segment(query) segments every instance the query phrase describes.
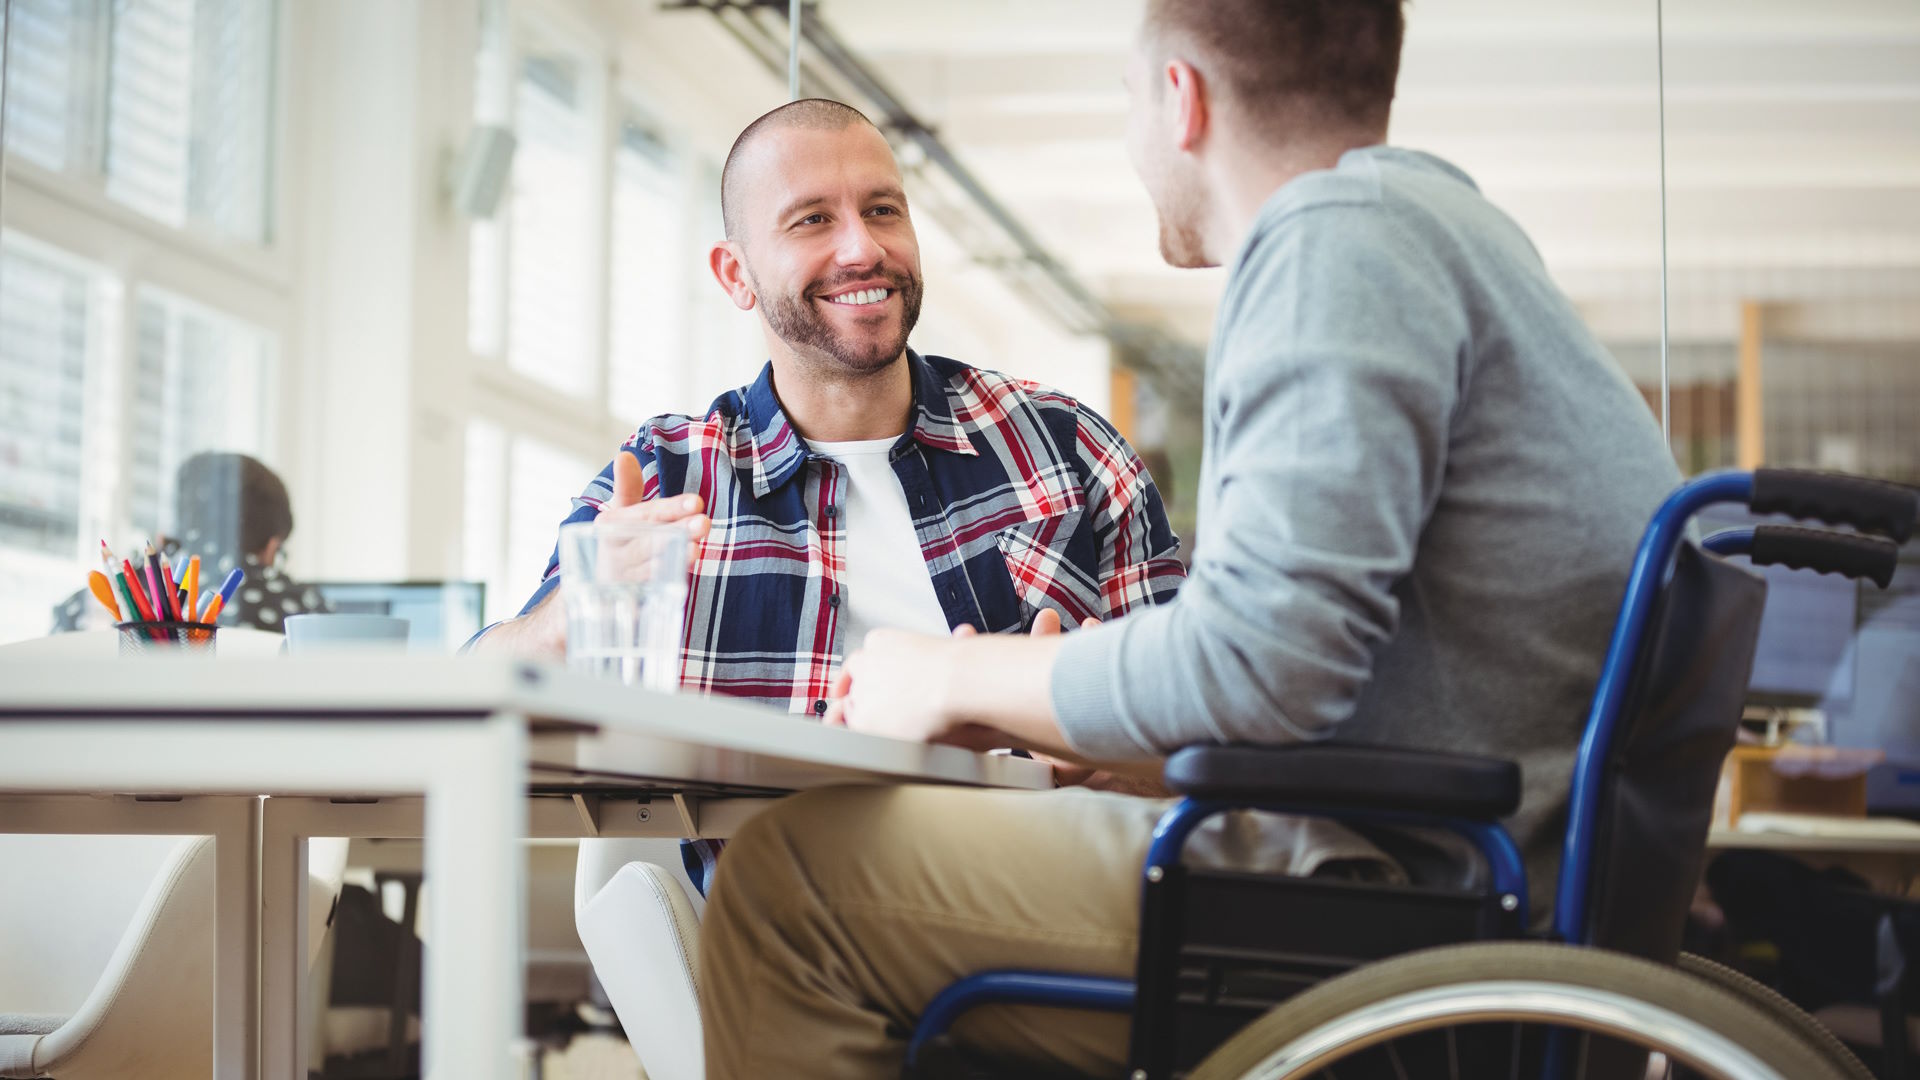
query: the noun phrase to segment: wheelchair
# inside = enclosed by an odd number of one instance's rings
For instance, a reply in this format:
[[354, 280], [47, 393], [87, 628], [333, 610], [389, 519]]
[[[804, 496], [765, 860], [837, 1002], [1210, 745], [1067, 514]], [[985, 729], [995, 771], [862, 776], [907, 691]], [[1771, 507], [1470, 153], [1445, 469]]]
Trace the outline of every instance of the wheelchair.
[[[1735, 740], [1765, 599], [1766, 582], [1724, 556], [1887, 583], [1920, 514], [1920, 491], [1842, 474], [1763, 469], [1711, 474], [1681, 486], [1657, 510], [1638, 547], [1575, 758], [1551, 917], [1532, 919], [1523, 857], [1499, 822], [1520, 805], [1521, 775], [1516, 763], [1486, 758], [1327, 742], [1280, 747], [1196, 746], [1172, 755], [1164, 783], [1182, 799], [1159, 820], [1143, 868], [1140, 939], [1133, 981], [1045, 971], [987, 970], [950, 985], [930, 1002], [912, 1035], [904, 1074], [923, 1079], [1052, 1075], [975, 1057], [948, 1032], [966, 1010], [996, 1004], [1130, 1012], [1129, 1080], [1322, 1077], [1406, 1080], [1543, 1077], [1619, 1080], [1699, 1076], [1761, 1080], [1866, 1080], [1871, 1074], [1810, 1017], [1756, 982], [1679, 950], [1686, 914], [1701, 874], [1721, 762]], [[1182, 865], [1182, 844], [1204, 819], [1246, 809], [1331, 818], [1364, 830], [1441, 829], [1477, 849], [1487, 884], [1463, 890], [1454, 879], [1386, 885], [1256, 875]], [[1691, 540], [1691, 518], [1714, 503], [1848, 527], [1852, 532], [1768, 524]]]

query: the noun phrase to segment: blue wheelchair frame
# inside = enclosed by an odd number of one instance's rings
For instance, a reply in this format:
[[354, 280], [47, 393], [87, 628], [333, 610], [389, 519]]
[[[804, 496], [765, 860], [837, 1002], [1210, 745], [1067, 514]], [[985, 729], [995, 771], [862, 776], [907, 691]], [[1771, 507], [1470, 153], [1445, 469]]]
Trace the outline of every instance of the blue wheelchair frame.
[[[1708, 505], [1740, 503], [1760, 511], [1779, 510], [1803, 517], [1833, 520], [1834, 512], [1771, 494], [1763, 507], [1755, 498], [1755, 473], [1722, 471], [1682, 485], [1656, 511], [1638, 546], [1584, 729], [1573, 772], [1551, 937], [1566, 943], [1589, 945], [1591, 873], [1604, 776], [1660, 592], [1665, 588], [1692, 518]], [[1186, 798], [1167, 811], [1157, 822], [1143, 872], [1143, 911], [1149, 911], [1166, 868], [1178, 865], [1187, 837], [1206, 819], [1229, 810], [1254, 809], [1372, 824], [1404, 824], [1449, 830], [1469, 840], [1485, 857], [1499, 905], [1521, 927], [1529, 926], [1526, 879], [1522, 859], [1510, 835], [1496, 823], [1405, 814], [1383, 814], [1307, 805], [1224, 802]], [[929, 1003], [913, 1033], [906, 1058], [911, 1072], [929, 1042], [945, 1033], [960, 1015], [980, 1005], [1032, 1005], [1122, 1012], [1133, 1010], [1137, 992], [1133, 980], [1037, 971], [1002, 970], [977, 973], [949, 985]], [[1741, 529], [1714, 534], [1701, 545], [1716, 555], [1745, 554], [1752, 548], [1755, 530]], [[1911, 526], [1911, 518], [1893, 527], [1901, 540]]]

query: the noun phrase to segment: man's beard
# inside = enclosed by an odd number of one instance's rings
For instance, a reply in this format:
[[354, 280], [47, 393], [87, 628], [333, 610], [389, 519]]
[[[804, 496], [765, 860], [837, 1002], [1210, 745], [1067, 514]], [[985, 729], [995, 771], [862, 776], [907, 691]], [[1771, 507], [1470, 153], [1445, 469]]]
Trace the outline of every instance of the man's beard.
[[[920, 312], [923, 288], [919, 279], [909, 274], [883, 269], [878, 272], [844, 276], [839, 283], [828, 281], [816, 282], [797, 294], [775, 296], [762, 292], [759, 299], [765, 316], [776, 336], [798, 352], [824, 356], [851, 373], [866, 374], [880, 370], [901, 356]], [[846, 282], [882, 277], [889, 289], [898, 293], [903, 307], [898, 334], [888, 341], [848, 340], [838, 335], [827, 323], [824, 314], [815, 307], [813, 298], [818, 297], [821, 303], [830, 303], [823, 298], [844, 290]]]

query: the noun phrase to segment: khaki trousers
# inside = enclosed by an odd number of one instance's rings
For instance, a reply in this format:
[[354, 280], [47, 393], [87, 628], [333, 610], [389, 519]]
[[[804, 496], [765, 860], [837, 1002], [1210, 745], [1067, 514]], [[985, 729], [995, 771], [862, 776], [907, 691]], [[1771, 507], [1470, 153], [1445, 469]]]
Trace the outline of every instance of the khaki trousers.
[[[1017, 792], [937, 787], [864, 787], [821, 790], [793, 796], [752, 820], [723, 853], [702, 931], [700, 985], [708, 1077], [898, 1077], [908, 1034], [931, 997], [959, 978], [987, 969], [1013, 967], [1130, 978], [1134, 971], [1142, 867], [1154, 823], [1171, 802], [1079, 789]], [[1368, 841], [1333, 823], [1236, 812], [1211, 820], [1190, 838], [1183, 862], [1262, 872], [1397, 880], [1400, 869]], [[1120, 1075], [1126, 1062], [1129, 1017], [1119, 1014], [997, 1006], [968, 1013], [954, 1029], [955, 1037], [994, 1056], [1093, 1075]]]
[[[709, 1078], [898, 1077], [907, 1035], [930, 998], [958, 978], [986, 969], [1012, 967], [1131, 977], [1135, 961], [1140, 875], [1152, 825], [1169, 803], [1092, 791], [1013, 792], [934, 787], [858, 787], [796, 794], [748, 823], [724, 851], [706, 914], [700, 953], [700, 990]], [[1127, 1015], [998, 1007], [972, 1011], [959, 1022], [954, 1037], [1003, 1057], [1105, 1075], [1122, 1073], [1127, 1055]]]

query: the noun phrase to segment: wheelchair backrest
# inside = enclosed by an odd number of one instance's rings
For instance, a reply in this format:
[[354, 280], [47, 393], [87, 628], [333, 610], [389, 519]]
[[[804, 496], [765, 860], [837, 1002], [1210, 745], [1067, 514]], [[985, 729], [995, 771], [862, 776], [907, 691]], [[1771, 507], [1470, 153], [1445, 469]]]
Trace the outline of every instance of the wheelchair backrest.
[[1668, 963], [1677, 955], [1687, 910], [1700, 878], [1721, 764], [1734, 742], [1750, 676], [1766, 589], [1763, 578], [1705, 553], [1690, 542], [1680, 545], [1669, 581], [1657, 598], [1605, 768], [1589, 877], [1589, 938], [1592, 944]]

